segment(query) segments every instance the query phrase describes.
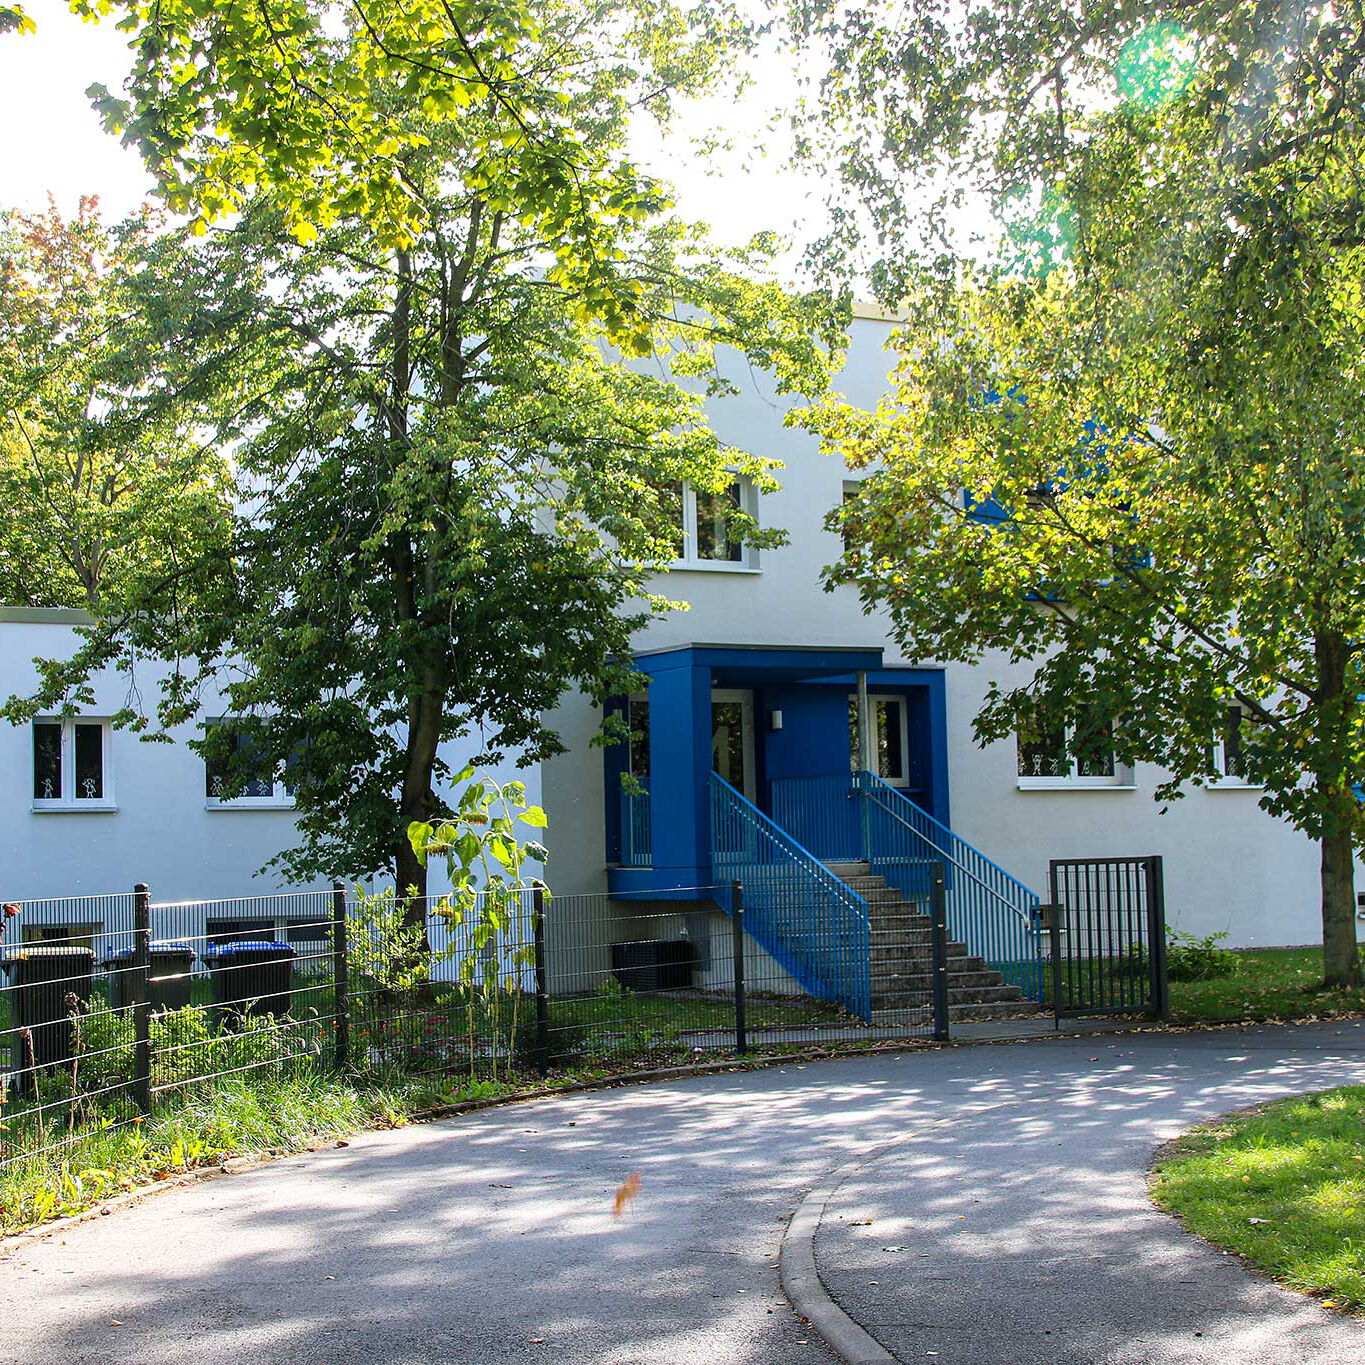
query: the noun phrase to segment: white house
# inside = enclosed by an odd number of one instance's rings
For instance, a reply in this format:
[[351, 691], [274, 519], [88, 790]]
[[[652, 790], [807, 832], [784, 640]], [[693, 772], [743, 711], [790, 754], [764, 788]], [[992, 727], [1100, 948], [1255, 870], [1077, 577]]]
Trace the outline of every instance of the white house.
[[[886, 824], [885, 835], [973, 865], [1004, 870], [991, 902], [1004, 918], [1027, 914], [1030, 891], [1046, 899], [1050, 859], [1161, 855], [1169, 923], [1193, 933], [1226, 932], [1232, 945], [1306, 944], [1320, 941], [1318, 850], [1307, 838], [1258, 809], [1259, 792], [1234, 775], [1161, 809], [1153, 799], [1160, 772], [1100, 763], [1081, 774], [1042, 744], [974, 744], [970, 724], [990, 680], [1009, 676], [1004, 659], [967, 667], [903, 657], [880, 617], [864, 614], [852, 589], [823, 590], [818, 572], [841, 548], [822, 520], [844, 495], [848, 474], [807, 435], [782, 424], [789, 403], [746, 369], [736, 376], [741, 395], [718, 401], [712, 419], [724, 439], [783, 462], [781, 491], [759, 498], [747, 487], [733, 490], [764, 524], [786, 529], [788, 545], [760, 551], [729, 543], [708, 499], [686, 494], [684, 555], [669, 575], [666, 594], [691, 606], [647, 627], [635, 644], [648, 689], [621, 702], [642, 738], [612, 751], [590, 745], [601, 715], [583, 696], [568, 696], [550, 719], [569, 745], [567, 754], [518, 774], [548, 811], [552, 885], [558, 894], [609, 893], [620, 914], [663, 903], [684, 918], [717, 914], [713, 887], [736, 874], [782, 886], [789, 901], [809, 892], [839, 902], [842, 893], [802, 863], [867, 861], [868, 821], [850, 823], [850, 784], [859, 766], [871, 774], [854, 794]], [[145, 880], [165, 899], [247, 895], [282, 888], [255, 870], [292, 841], [288, 794], [272, 787], [228, 802], [217, 798], [203, 760], [182, 744], [148, 744], [106, 722], [128, 697], [130, 679], [104, 675], [86, 716], [0, 729], [0, 897], [25, 898], [118, 891]], [[24, 690], [34, 658], [63, 651], [79, 612], [0, 609], [0, 693]], [[889, 323], [868, 316], [857, 321], [840, 387], [855, 401], [872, 404], [884, 384]], [[646, 795], [622, 790], [623, 771], [632, 771]], [[154, 678], [136, 680], [149, 696]]]

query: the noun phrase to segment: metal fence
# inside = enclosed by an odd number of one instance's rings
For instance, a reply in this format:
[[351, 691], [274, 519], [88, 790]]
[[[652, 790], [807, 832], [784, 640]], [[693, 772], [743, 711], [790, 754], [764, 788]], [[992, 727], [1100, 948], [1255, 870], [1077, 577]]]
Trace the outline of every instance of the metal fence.
[[546, 898], [529, 892], [509, 904], [483, 896], [463, 916], [440, 913], [443, 905], [359, 894], [348, 888], [220, 900], [153, 903], [147, 886], [123, 895], [20, 902], [0, 950], [0, 1067], [9, 1052], [0, 1093], [0, 1167], [52, 1151], [92, 1132], [132, 1124], [159, 1107], [224, 1083], [323, 1070], [375, 1077], [441, 1076], [454, 1083], [532, 1079], [565, 1069], [632, 1070], [803, 1044], [941, 1035], [947, 1016], [931, 1000], [898, 1014], [894, 1027], [873, 1027], [850, 1011], [840, 992], [798, 979], [746, 926], [745, 887], [729, 883], [670, 892], [670, 900], [642, 902], [589, 895]]
[[1055, 1015], [1145, 1012], [1164, 1019], [1170, 1011], [1165, 952], [1164, 868], [1160, 856], [1144, 857], [1052, 860], [1048, 871], [1052, 904], [1040, 908], [1049, 948], [1049, 996]]

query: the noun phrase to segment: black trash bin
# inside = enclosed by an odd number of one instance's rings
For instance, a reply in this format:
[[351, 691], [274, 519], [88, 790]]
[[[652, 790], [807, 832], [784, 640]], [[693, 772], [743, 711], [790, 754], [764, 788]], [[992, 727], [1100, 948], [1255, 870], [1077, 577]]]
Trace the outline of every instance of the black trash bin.
[[693, 973], [697, 957], [694, 945], [685, 940], [623, 942], [610, 945], [613, 975], [623, 988], [635, 992], [690, 989], [693, 984]]
[[21, 1072], [32, 1066], [44, 1068], [71, 1062], [73, 1038], [70, 996], [84, 1003], [90, 999], [94, 951], [85, 947], [55, 946], [22, 947], [3, 963], [9, 975], [12, 1016], [12, 1068]]
[[245, 940], [209, 948], [200, 956], [210, 971], [214, 1004], [225, 1026], [236, 1028], [245, 1013], [281, 1015], [288, 1014], [292, 996], [292, 974], [296, 951], [290, 944], [276, 941]]
[[[193, 949], [187, 944], [167, 943], [152, 945], [149, 950], [148, 996], [151, 1010], [159, 1012], [183, 1008], [191, 1004]], [[112, 1008], [121, 1009], [131, 1004], [129, 985], [133, 955], [133, 948], [126, 948], [102, 960], [99, 966], [108, 973], [106, 980], [109, 999]]]

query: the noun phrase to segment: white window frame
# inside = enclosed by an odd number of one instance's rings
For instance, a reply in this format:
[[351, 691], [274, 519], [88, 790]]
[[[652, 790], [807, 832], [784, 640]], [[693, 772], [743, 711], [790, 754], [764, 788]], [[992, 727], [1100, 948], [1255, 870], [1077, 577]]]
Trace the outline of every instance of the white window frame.
[[[1231, 775], [1226, 772], [1225, 731], [1220, 729], [1214, 738], [1212, 746], [1212, 764], [1218, 774], [1208, 782], [1210, 790], [1229, 790], [1256, 791], [1263, 790], [1263, 784], [1257, 783], [1239, 775]], [[1230, 703], [1225, 707], [1225, 711], [1240, 711], [1244, 724], [1251, 714], [1245, 708], [1236, 703]]]
[[[759, 573], [758, 553], [755, 547], [744, 542], [739, 560], [701, 558], [697, 553], [698, 537], [698, 492], [690, 483], [684, 482], [681, 486], [682, 535], [682, 553], [673, 563], [672, 568], [691, 571], [731, 573]], [[736, 473], [734, 480], [739, 490], [739, 509], [757, 522], [757, 491], [752, 480]]]
[[1017, 785], [1020, 790], [1115, 790], [1124, 791], [1136, 789], [1135, 773], [1131, 765], [1124, 764], [1115, 759], [1113, 763], [1114, 774], [1099, 776], [1085, 776], [1077, 773], [1077, 758], [1069, 751], [1076, 731], [1073, 725], [1064, 726], [1065, 757], [1069, 771], [1063, 775], [1031, 776], [1018, 773], [1018, 754], [1019, 736], [1017, 732], [1014, 737], [1014, 747]]
[[[61, 726], [61, 763], [62, 791], [60, 796], [52, 799], [32, 797], [32, 809], [36, 812], [108, 812], [117, 810], [114, 791], [112, 755], [112, 724], [108, 717], [81, 715], [66, 717], [49, 715], [35, 717], [32, 725], [52, 724]], [[97, 798], [81, 798], [75, 791], [76, 772], [75, 753], [75, 728], [77, 724], [100, 726], [101, 735], [102, 795]], [[30, 726], [30, 787], [32, 787], [33, 765], [32, 749], [33, 730]]]
[[[886, 694], [869, 692], [867, 699], [875, 730], [878, 703], [894, 704], [899, 711], [901, 720], [900, 733], [901, 765], [902, 777], [895, 779], [876, 774], [887, 785], [900, 789], [911, 787], [910, 766], [910, 751], [908, 727], [908, 709], [907, 698], [902, 694]], [[857, 693], [849, 693], [849, 699], [852, 704], [853, 717], [856, 724]], [[877, 737], [874, 732], [872, 751], [875, 758], [879, 751]]]
[[[272, 794], [268, 796], [243, 796], [228, 798], [205, 796], [205, 810], [291, 810], [295, 808], [295, 799], [284, 783], [282, 774], [276, 774], [272, 783]], [[226, 716], [206, 718], [205, 727], [226, 724], [231, 725], [237, 717]], [[208, 758], [203, 757], [206, 779]]]

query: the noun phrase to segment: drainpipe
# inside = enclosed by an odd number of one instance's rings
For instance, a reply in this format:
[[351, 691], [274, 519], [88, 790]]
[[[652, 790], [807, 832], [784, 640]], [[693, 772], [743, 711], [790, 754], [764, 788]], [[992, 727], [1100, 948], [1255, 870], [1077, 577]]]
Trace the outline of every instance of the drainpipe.
[[[868, 691], [866, 671], [858, 671], [857, 676], [857, 704], [859, 739], [859, 769], [869, 773], [873, 771], [873, 723]], [[858, 822], [861, 839], [861, 860], [868, 861], [870, 857], [867, 803], [867, 797], [860, 780], [855, 790], [855, 797], [858, 801]]]

